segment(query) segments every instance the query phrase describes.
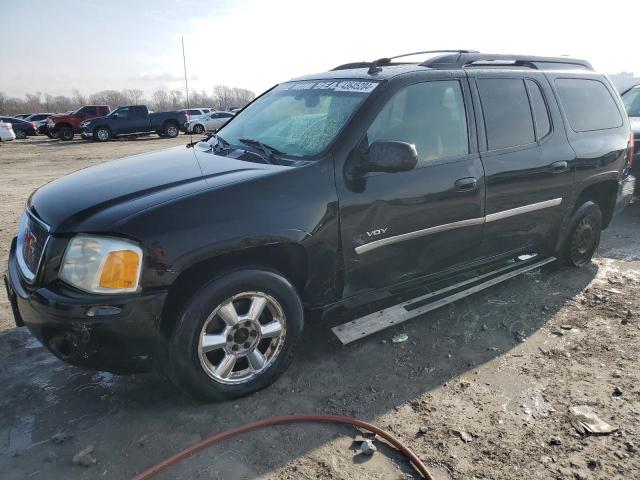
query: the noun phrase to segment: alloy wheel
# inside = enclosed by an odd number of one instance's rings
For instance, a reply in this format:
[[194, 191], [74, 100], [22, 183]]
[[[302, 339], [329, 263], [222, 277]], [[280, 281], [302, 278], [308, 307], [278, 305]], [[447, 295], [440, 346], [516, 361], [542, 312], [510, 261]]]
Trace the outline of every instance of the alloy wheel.
[[198, 353], [201, 365], [209, 377], [222, 384], [241, 384], [253, 380], [273, 364], [282, 350], [286, 334], [286, 321], [282, 306], [272, 297], [262, 292], [242, 292], [224, 301], [211, 313], [204, 323], [199, 336], [198, 345]]

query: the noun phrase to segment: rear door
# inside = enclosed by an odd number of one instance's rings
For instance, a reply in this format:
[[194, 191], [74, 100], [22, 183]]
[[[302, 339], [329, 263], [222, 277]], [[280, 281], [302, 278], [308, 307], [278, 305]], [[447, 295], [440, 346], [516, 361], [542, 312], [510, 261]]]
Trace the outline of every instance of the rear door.
[[528, 249], [535, 249], [552, 241], [571, 193], [575, 168], [575, 156], [567, 141], [560, 112], [547, 79], [541, 72], [502, 72], [469, 69], [469, 75], [472, 80], [475, 105], [483, 120], [478, 122], [481, 155], [486, 177], [486, 214], [482, 252], [483, 257], [492, 257]]
[[[444, 80], [421, 74], [395, 80], [362, 123], [365, 128], [343, 167], [337, 165], [336, 177], [340, 203], [341, 239], [346, 271], [344, 295], [346, 297], [444, 271], [476, 260], [480, 252], [484, 207], [484, 175], [476, 147], [475, 130], [467, 80], [461, 72], [459, 78], [454, 75]], [[351, 167], [362, 163], [369, 145], [375, 140], [395, 140], [415, 144], [419, 159], [417, 167], [409, 172], [391, 173], [366, 173], [361, 179], [350, 176]]]

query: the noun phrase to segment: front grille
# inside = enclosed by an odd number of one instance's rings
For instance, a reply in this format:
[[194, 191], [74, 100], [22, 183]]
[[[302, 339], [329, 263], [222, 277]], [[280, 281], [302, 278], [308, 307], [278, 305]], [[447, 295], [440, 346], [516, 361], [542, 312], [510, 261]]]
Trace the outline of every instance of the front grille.
[[17, 252], [18, 260], [23, 274], [28, 281], [33, 281], [37, 273], [49, 235], [49, 227], [42, 222], [38, 220], [29, 213], [25, 212], [21, 221], [18, 237]]

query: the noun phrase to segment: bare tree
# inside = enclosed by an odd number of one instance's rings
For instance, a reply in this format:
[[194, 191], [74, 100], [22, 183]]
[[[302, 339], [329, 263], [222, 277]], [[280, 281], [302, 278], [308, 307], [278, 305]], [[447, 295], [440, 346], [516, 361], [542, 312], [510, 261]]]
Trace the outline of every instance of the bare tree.
[[154, 110], [167, 110], [170, 105], [170, 99], [167, 91], [162, 89], [158, 89], [153, 93], [152, 98], [152, 106]]
[[[11, 115], [22, 113], [49, 112], [63, 112], [76, 109], [88, 103], [93, 104], [105, 104], [114, 108], [119, 106], [135, 104], [145, 104], [144, 93], [141, 89], [103, 90], [87, 96], [74, 89], [70, 97], [60, 95], [54, 96], [48, 93], [35, 92], [26, 94], [22, 99], [8, 96], [0, 91], [0, 113]], [[190, 95], [190, 106], [222, 109], [227, 109], [231, 107], [242, 107], [255, 98], [255, 94], [249, 90], [219, 85], [214, 87], [211, 96], [205, 91], [195, 92]], [[173, 90], [157, 89], [152, 95], [148, 105], [151, 110], [158, 111], [183, 108], [187, 107], [185, 95], [179, 90]]]

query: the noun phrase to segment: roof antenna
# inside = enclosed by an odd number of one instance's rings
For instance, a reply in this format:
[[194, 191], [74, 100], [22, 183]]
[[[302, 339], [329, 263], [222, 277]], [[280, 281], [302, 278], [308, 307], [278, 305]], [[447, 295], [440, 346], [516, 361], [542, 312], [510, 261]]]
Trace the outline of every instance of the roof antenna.
[[[182, 43], [183, 63], [184, 73], [185, 87], [186, 95], [187, 115], [187, 119], [188, 117], [190, 108], [189, 101], [188, 83], [187, 78], [186, 60], [184, 42], [184, 38], [182, 35], [181, 39]], [[193, 145], [192, 133], [190, 128], [188, 128], [190, 137], [190, 144]]]

